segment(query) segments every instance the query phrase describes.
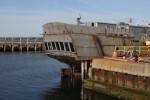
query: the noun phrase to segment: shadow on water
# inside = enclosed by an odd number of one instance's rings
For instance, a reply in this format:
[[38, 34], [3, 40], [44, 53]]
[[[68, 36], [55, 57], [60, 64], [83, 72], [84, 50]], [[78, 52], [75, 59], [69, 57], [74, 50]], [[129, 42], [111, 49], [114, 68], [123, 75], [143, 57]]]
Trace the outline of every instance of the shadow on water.
[[114, 97], [109, 96], [102, 93], [100, 93], [86, 89], [82, 89], [82, 92], [83, 94], [81, 98], [83, 99], [81, 100], [120, 100]]
[[60, 88], [54, 88], [49, 90], [45, 96], [45, 100], [117, 100], [116, 98], [103, 94], [95, 92], [90, 90], [84, 89], [82, 87], [81, 80], [72, 78], [66, 78], [61, 80], [61, 83], [58, 87]]
[[54, 88], [49, 90], [45, 96], [45, 100], [81, 100], [81, 81], [79, 79], [69, 78], [64, 78], [66, 79], [62, 79], [61, 82], [60, 86], [57, 86], [60, 88]]

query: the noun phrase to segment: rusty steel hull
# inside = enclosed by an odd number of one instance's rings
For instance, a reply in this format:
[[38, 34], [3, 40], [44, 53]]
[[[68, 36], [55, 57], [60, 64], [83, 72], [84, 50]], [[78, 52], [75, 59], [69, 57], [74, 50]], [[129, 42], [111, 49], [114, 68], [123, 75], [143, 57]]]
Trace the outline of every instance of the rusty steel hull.
[[74, 57], [70, 57], [66, 56], [67, 57], [63, 56], [60, 56], [56, 55], [58, 56], [54, 55], [46, 54], [50, 57], [58, 60], [61, 62], [65, 63], [69, 65], [73, 65], [80, 66], [80, 61], [76, 61]]
[[[58, 52], [61, 52], [61, 56], [68, 57], [68, 58], [73, 56], [75, 59], [84, 58], [82, 59], [92, 60], [86, 58], [95, 57], [112, 56], [112, 53], [116, 47], [117, 46], [125, 46], [129, 45], [134, 38], [131, 34], [126, 35], [120, 34], [116, 34], [112, 32], [112, 33], [105, 31], [105, 28], [103, 27], [95, 27], [74, 25], [70, 24], [60, 23], [48, 23], [43, 26], [43, 38], [45, 45], [46, 49], [46, 53], [54, 53], [52, 54], [59, 57]], [[142, 43], [141, 42], [137, 43], [132, 42], [132, 45], [142, 45]]]

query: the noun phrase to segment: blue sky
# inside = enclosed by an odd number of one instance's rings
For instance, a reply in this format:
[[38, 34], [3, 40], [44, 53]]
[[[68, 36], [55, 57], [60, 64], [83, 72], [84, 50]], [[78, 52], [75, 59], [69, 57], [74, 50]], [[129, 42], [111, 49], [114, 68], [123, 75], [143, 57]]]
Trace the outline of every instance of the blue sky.
[[149, 11], [150, 7], [150, 0], [0, 0], [0, 36], [40, 36], [41, 33], [42, 35], [42, 25], [48, 22], [58, 22], [75, 23], [76, 19], [76, 17], [78, 17], [79, 13], [82, 17], [82, 21], [94, 21], [111, 22], [116, 23], [120, 21], [123, 21], [128, 22], [129, 17], [133, 18], [133, 23], [136, 24], [146, 24], [150, 22], [150, 15]]

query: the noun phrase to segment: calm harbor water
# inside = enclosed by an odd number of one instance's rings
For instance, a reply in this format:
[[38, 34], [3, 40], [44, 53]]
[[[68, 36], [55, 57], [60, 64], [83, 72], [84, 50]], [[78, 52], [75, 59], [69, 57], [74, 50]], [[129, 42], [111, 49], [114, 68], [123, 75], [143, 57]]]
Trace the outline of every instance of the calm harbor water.
[[60, 79], [60, 69], [65, 67], [69, 67], [65, 64], [61, 63], [54, 59], [48, 57], [44, 54], [36, 53], [0, 53], [0, 100], [107, 100], [115, 100], [114, 98], [106, 96], [102, 94], [98, 94], [90, 91], [86, 91], [82, 89], [81, 88], [81, 84], [80, 80], [70, 79], [70, 78], [63, 80]]

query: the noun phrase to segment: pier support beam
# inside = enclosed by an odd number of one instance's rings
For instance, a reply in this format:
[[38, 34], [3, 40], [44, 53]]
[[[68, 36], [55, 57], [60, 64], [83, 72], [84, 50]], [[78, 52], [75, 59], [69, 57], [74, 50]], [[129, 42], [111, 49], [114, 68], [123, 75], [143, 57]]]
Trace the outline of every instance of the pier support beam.
[[27, 43], [27, 53], [29, 50], [29, 45]]
[[20, 43], [20, 49], [19, 47], [21, 53], [22, 51], [22, 45]]
[[81, 64], [81, 77], [83, 81], [85, 78], [87, 78], [88, 74], [88, 62], [86, 61], [82, 61]]
[[88, 69], [87, 66], [87, 61], [83, 62], [86, 64], [84, 64], [85, 68], [85, 78], [87, 78]]
[[22, 51], [22, 40], [21, 37], [19, 43], [20, 41], [20, 49], [19, 47], [21, 53]]
[[11, 51], [14, 52], [14, 46], [13, 37], [12, 39], [11, 43], [12, 41], [11, 46]]
[[11, 46], [12, 52], [14, 52], [14, 46], [13, 45]]
[[37, 50], [37, 45], [35, 44], [34, 49], [35, 53]]
[[84, 80], [84, 62], [82, 60], [81, 65], [81, 79]]
[[27, 47], [27, 53], [29, 50], [29, 41], [27, 37], [27, 43], [26, 41]]
[[3, 47], [5, 53], [6, 51], [6, 45], [4, 43]]

